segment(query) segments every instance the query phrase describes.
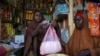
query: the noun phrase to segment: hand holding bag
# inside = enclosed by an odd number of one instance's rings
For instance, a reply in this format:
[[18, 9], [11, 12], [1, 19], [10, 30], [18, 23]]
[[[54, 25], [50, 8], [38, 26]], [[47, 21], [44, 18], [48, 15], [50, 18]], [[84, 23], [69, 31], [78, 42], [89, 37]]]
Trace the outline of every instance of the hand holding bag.
[[49, 26], [49, 27], [45, 35], [42, 43], [41, 44], [40, 49], [40, 53], [41, 55], [50, 54], [56, 53], [61, 51], [62, 50], [61, 45], [55, 30], [52, 26]]

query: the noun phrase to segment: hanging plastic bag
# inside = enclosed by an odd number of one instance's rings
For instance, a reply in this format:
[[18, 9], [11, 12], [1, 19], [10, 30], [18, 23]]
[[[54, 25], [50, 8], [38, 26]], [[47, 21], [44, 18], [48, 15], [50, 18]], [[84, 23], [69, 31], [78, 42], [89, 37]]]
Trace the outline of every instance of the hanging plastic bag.
[[69, 30], [65, 28], [62, 28], [61, 31], [61, 36], [62, 40], [66, 43], [68, 42], [70, 37], [69, 36]]
[[45, 35], [42, 43], [41, 44], [40, 49], [40, 53], [41, 55], [50, 54], [56, 53], [61, 51], [62, 50], [60, 42], [56, 33], [53, 27], [51, 26], [50, 25]]

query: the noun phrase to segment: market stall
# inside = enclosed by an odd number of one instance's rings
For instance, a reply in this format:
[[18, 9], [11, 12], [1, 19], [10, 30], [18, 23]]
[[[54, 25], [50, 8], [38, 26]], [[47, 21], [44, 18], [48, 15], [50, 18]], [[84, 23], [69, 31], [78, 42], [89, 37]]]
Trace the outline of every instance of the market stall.
[[[71, 0], [7, 0], [3, 1], [5, 0], [0, 0], [0, 43], [3, 43], [1, 44], [0, 45], [1, 46], [8, 46], [6, 47], [2, 47], [7, 51], [5, 52], [9, 52], [9, 50], [12, 54], [16, 54], [16, 56], [22, 56], [23, 54], [23, 49], [25, 41], [26, 33], [26, 32], [28, 25], [31, 21], [34, 21], [33, 16], [34, 18], [34, 13], [37, 8], [38, 11], [39, 9], [41, 13], [47, 21], [50, 21], [55, 20], [59, 25], [61, 34], [61, 38], [65, 44], [64, 45], [65, 51], [64, 49], [64, 54], [68, 54], [66, 52], [67, 47], [66, 46], [70, 40], [73, 35], [76, 24], [75, 26], [75, 18], [78, 16], [82, 16], [83, 14], [88, 12], [88, 27], [90, 31], [89, 30], [90, 35], [94, 36], [98, 36], [100, 35], [99, 26], [100, 21], [99, 23], [99, 17], [100, 11], [98, 10], [100, 6], [99, 0], [98, 1], [94, 0], [73, 0], [75, 1]], [[59, 53], [55, 54], [51, 54], [47, 56], [49, 56], [64, 55], [62, 54]], [[99, 27], [95, 27], [96, 24]], [[93, 14], [91, 13], [96, 12]], [[83, 25], [82, 29], [84, 27]], [[96, 3], [91, 3], [94, 2]], [[81, 11], [82, 13], [79, 12]], [[30, 53], [32, 52], [31, 50]], [[9, 48], [10, 46], [10, 50]], [[97, 30], [94, 30], [95, 29]]]

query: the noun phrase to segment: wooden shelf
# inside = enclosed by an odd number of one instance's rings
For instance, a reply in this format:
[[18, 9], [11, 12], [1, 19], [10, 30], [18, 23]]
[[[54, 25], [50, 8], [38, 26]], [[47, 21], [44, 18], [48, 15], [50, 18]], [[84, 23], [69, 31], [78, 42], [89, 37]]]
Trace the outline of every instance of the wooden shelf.
[[4, 23], [13, 23], [11, 22], [13, 21], [9, 20], [2, 19], [1, 21]]

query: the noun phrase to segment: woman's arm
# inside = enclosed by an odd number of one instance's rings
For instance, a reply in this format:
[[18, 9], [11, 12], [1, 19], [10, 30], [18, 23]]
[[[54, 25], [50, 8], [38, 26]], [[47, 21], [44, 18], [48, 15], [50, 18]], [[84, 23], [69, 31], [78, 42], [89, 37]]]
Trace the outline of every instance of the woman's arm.
[[29, 49], [32, 42], [32, 37], [36, 35], [37, 35], [39, 28], [40, 30], [41, 25], [39, 25], [39, 26], [35, 28], [35, 26], [36, 26], [34, 22], [31, 22], [28, 26], [28, 27], [26, 31], [26, 35], [25, 38], [26, 36], [25, 40], [25, 44], [23, 56], [27, 56], [26, 55]]
[[31, 35], [34, 36], [38, 34], [40, 27], [41, 29], [42, 24], [40, 24], [33, 30], [35, 31], [32, 31]]

